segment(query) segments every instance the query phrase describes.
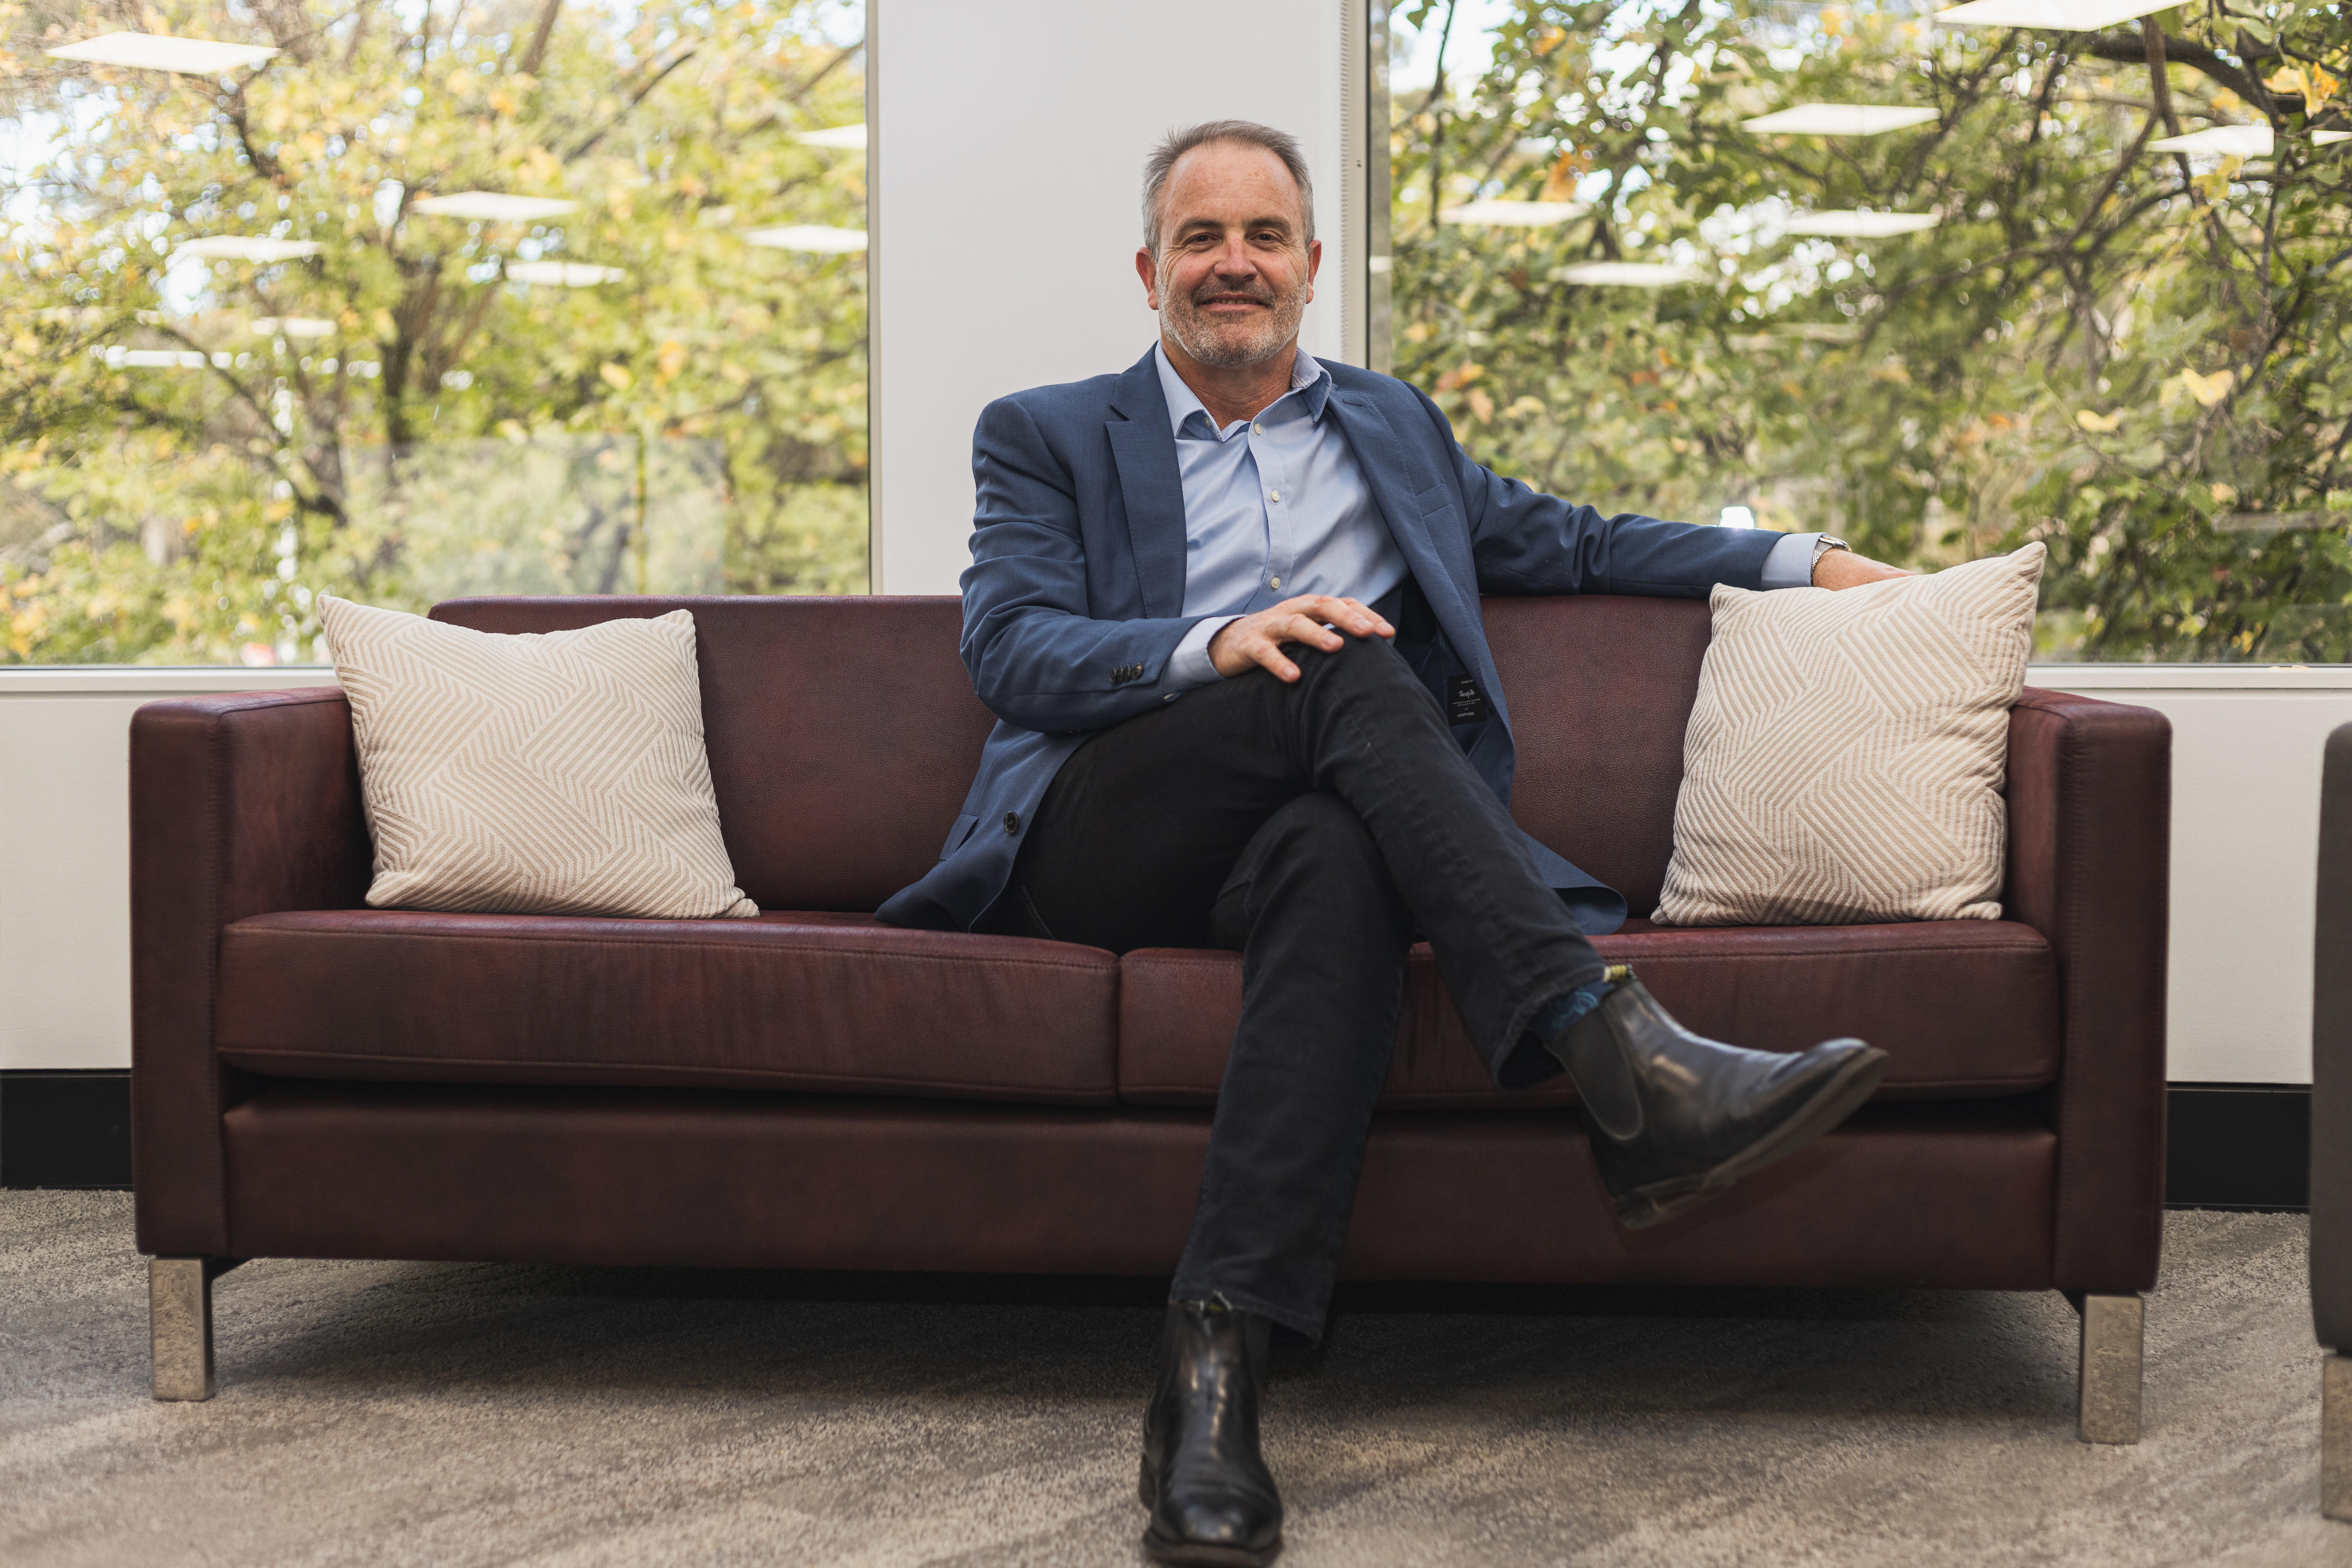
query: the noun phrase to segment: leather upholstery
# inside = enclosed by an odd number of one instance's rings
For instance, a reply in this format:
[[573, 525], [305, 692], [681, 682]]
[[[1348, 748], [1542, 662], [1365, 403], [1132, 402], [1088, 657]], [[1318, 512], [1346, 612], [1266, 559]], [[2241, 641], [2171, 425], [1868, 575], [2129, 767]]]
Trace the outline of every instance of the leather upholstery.
[[[1891, 1053], [1882, 1099], [1981, 1097], [2019, 1093], [2051, 1082], [2061, 1058], [2055, 963], [2048, 942], [2017, 922], [1963, 921], [1847, 927], [1662, 930], [1639, 920], [1595, 944], [1609, 961], [1632, 963], [1656, 998], [1692, 1030], [1751, 1048], [1794, 1052], [1835, 1036], [1854, 1035]], [[1213, 1104], [1242, 1003], [1238, 954], [1165, 949], [1133, 952], [1123, 958], [1118, 1041], [1120, 1098], [1136, 1104]], [[1524, 1109], [1531, 1103], [1574, 1103], [1565, 1076], [1527, 1092], [1496, 1090], [1452, 1002], [1428, 947], [1420, 945], [1408, 967], [1403, 1014], [1382, 1104], [1393, 1108]]]
[[2352, 723], [2330, 733], [2324, 755], [2318, 852], [2312, 1045], [2314, 1077], [2311, 1108], [2310, 1277], [2315, 1327], [2319, 1344], [2341, 1354], [2352, 1351]]
[[2064, 1059], [2049, 1110], [2061, 1135], [2055, 1272], [2062, 1288], [2099, 1291], [2144, 1290], [2154, 1284], [2159, 1253], [2163, 1199], [2168, 895], [2170, 730], [2168, 719], [2154, 710], [2028, 688], [2011, 714], [2007, 910], [2048, 937], [2057, 956], [2065, 1029]]
[[[232, 1246], [242, 1255], [790, 1268], [1168, 1275], [1181, 1250], [1202, 1174], [1208, 1120], [1202, 1111], [1097, 1110], [704, 1091], [273, 1084], [228, 1112]], [[2043, 1289], [2048, 1285], [2053, 1134], [2014, 1103], [1879, 1107], [1700, 1213], [1639, 1234], [1616, 1227], [1573, 1117], [1392, 1112], [1377, 1120], [1340, 1269], [1350, 1278]]]
[[1108, 952], [1055, 942], [899, 930], [856, 915], [770, 913], [754, 920], [627, 920], [363, 910], [263, 915], [235, 923], [223, 935], [216, 1032], [222, 1059], [254, 1072], [292, 1077], [473, 1082], [727, 1086], [1105, 1105], [1113, 1102], [1118, 963]]
[[1574, 598], [1490, 598], [1484, 605], [1488, 636], [1511, 712], [1517, 757], [1511, 800], [1514, 817], [1530, 835], [1624, 895], [1633, 916], [1646, 918], [1655, 910], [1672, 848], [1673, 818], [1683, 770], [1684, 739], [1712, 623], [1706, 601], [1598, 596]]
[[[1106, 954], [1003, 939], [877, 932], [865, 915], [937, 858], [989, 724], [957, 659], [954, 600], [710, 600], [694, 607], [713, 773], [738, 877], [764, 908], [814, 911], [755, 922], [723, 952], [697, 931], [618, 921], [581, 947], [530, 921], [362, 911], [370, 863], [345, 702], [331, 689], [150, 703], [131, 723], [135, 1120], [140, 1246], [152, 1252], [1162, 1273], [1180, 1249], [1200, 1177], [1205, 1111], [1111, 1103], [1116, 1093], [1200, 1099], [1223, 1043], [1202, 1016], [1231, 1007], [1228, 954]], [[1612, 1226], [1563, 1097], [1491, 1106], [1426, 963], [1412, 988], [1392, 1104], [1379, 1119], [1344, 1265], [1354, 1276], [2137, 1289], [2153, 1281], [2161, 1205], [2168, 727], [2149, 710], [2029, 690], [2011, 717], [2009, 921], [1894, 930], [1625, 931], [1608, 944], [1694, 1025], [1752, 1045], [1801, 1045], [1826, 1027], [1857, 1027], [1895, 1054], [1894, 1093], [1970, 1097], [1873, 1105], [1848, 1129], [1692, 1218], [1630, 1236]], [[1600, 598], [1489, 602], [1486, 609], [1520, 740], [1515, 812], [1533, 834], [1648, 906], [1664, 877], [1685, 721], [1707, 632], [1704, 605]], [[490, 630], [549, 630], [677, 605], [677, 600], [460, 602], [442, 616]], [[323, 1082], [331, 1074], [525, 1072], [626, 1080], [608, 1087]]]
[[218, 1254], [226, 1251], [226, 1176], [221, 1148], [221, 1115], [235, 1093], [235, 1075], [225, 1070], [211, 1049], [217, 934], [223, 924], [268, 910], [354, 908], [363, 898], [372, 867], [347, 704], [339, 688], [177, 700], [142, 706], [131, 722], [132, 1124], [139, 1246], [151, 1254]]

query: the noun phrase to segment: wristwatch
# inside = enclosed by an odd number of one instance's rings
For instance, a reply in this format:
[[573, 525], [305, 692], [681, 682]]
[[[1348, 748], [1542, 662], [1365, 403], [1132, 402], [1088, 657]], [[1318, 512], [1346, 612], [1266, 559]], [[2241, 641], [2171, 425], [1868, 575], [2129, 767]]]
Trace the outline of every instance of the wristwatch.
[[1843, 539], [1822, 532], [1817, 538], [1809, 568], [1809, 583], [1812, 572], [1816, 570], [1820, 562], [1825, 554], [1832, 551], [1851, 551], [1851, 546]]

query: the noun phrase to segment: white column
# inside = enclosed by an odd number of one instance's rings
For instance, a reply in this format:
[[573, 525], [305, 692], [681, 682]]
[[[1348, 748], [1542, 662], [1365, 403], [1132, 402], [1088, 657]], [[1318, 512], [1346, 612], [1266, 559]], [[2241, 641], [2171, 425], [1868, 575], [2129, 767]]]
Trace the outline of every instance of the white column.
[[1139, 172], [1152, 144], [1171, 127], [1221, 117], [1250, 118], [1288, 131], [1304, 143], [1315, 178], [1323, 280], [1304, 328], [1308, 352], [1338, 359], [1343, 352], [1341, 279], [1349, 276], [1341, 210], [1344, 0], [1202, 0], [1174, 7], [1108, 4], [1103, 0], [1025, 0], [1018, 6], [975, 5], [970, 0], [874, 0], [871, 15], [875, 336], [872, 410], [877, 453], [873, 575], [877, 593], [952, 594], [965, 564], [972, 507], [970, 439], [978, 413], [992, 398], [1024, 388], [1124, 371], [1152, 343], [1156, 330], [1131, 262], [1140, 240]]

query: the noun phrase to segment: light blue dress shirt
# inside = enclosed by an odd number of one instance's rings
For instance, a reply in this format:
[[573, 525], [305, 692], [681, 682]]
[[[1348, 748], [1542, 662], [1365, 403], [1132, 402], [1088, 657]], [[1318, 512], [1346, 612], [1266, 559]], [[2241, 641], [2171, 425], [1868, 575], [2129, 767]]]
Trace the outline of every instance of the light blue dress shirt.
[[[1336, 423], [1323, 416], [1332, 384], [1328, 372], [1303, 349], [1297, 352], [1288, 391], [1255, 416], [1220, 427], [1155, 344], [1155, 362], [1173, 428], [1185, 510], [1188, 558], [1183, 616], [1205, 617], [1190, 629], [1171, 658], [1161, 686], [1171, 693], [1218, 680], [1207, 645], [1231, 621], [1302, 594], [1348, 596], [1369, 605], [1403, 583], [1409, 570]], [[1762, 569], [1764, 589], [1809, 585], [1816, 534], [1790, 534], [1775, 544]]]

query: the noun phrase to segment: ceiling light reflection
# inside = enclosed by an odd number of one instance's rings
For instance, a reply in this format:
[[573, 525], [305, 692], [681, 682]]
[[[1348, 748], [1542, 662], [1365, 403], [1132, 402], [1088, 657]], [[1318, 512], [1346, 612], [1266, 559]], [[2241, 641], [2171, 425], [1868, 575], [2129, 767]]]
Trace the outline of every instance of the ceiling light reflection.
[[1900, 214], [1857, 210], [1830, 210], [1792, 215], [1782, 226], [1787, 234], [1868, 239], [1887, 237], [1919, 232], [1935, 226], [1941, 220], [1934, 214]]
[[1700, 280], [1709, 276], [1702, 268], [1666, 264], [1597, 261], [1563, 266], [1551, 270], [1549, 276], [1554, 282], [1601, 287], [1633, 287], [1657, 288]]
[[796, 139], [803, 144], [827, 149], [864, 151], [867, 146], [867, 128], [864, 121], [798, 134]]
[[1839, 104], [1811, 102], [1742, 121], [1742, 128], [1752, 132], [1832, 136], [1869, 136], [1935, 121], [1939, 116], [1936, 109], [1864, 104]]
[[420, 198], [413, 204], [413, 210], [429, 215], [490, 222], [527, 221], [561, 216], [577, 210], [579, 202], [554, 198], [523, 196], [484, 191], [468, 191]]
[[1546, 226], [1569, 221], [1591, 212], [1590, 204], [1488, 199], [1441, 209], [1438, 221], [1460, 225], [1513, 226]]
[[265, 62], [281, 51], [275, 47], [129, 31], [120, 31], [45, 51], [53, 58], [88, 63], [208, 76]]
[[173, 256], [268, 263], [320, 255], [324, 247], [318, 242], [280, 239], [263, 237], [210, 236], [182, 240], [173, 247]]
[[794, 224], [748, 231], [742, 237], [748, 243], [767, 247], [814, 253], [843, 254], [865, 250], [869, 243], [866, 230]]
[[541, 260], [510, 262], [505, 267], [505, 276], [510, 280], [570, 288], [583, 288], [624, 280], [627, 276], [624, 269], [585, 263]]
[[1935, 24], [2031, 28], [2084, 33], [2095, 32], [2115, 24], [2151, 15], [2178, 4], [2179, 0], [1974, 0], [1969, 4], [1934, 13], [1931, 19]]

